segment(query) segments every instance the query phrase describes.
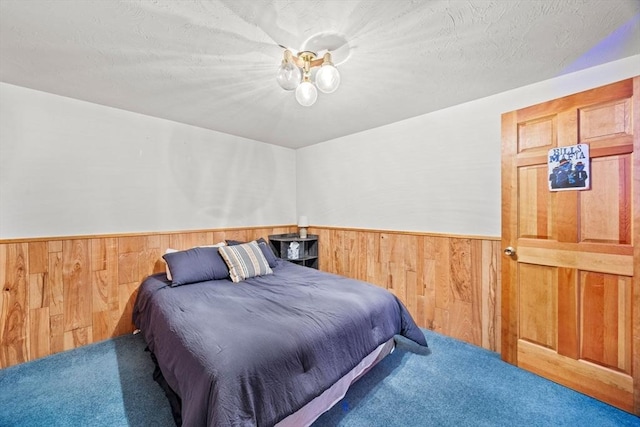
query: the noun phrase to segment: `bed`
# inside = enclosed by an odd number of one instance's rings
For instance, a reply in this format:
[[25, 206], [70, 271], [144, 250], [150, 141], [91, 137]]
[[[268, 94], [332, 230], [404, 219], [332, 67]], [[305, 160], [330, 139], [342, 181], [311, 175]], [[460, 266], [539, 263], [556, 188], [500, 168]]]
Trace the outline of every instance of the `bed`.
[[[141, 332], [166, 383], [179, 399], [181, 408], [177, 422], [185, 426], [244, 426], [307, 425], [341, 398], [349, 385], [391, 350], [394, 335], [403, 335], [421, 346], [428, 346], [424, 336], [400, 301], [388, 291], [367, 283], [270, 258], [260, 245], [270, 268], [267, 274], [253, 274], [234, 282], [232, 265], [222, 272], [223, 249], [213, 248], [180, 264], [190, 281], [177, 285], [163, 273], [151, 275], [142, 282], [134, 307], [133, 320]], [[192, 274], [204, 256], [208, 260], [217, 255], [216, 267], [205, 273]]]

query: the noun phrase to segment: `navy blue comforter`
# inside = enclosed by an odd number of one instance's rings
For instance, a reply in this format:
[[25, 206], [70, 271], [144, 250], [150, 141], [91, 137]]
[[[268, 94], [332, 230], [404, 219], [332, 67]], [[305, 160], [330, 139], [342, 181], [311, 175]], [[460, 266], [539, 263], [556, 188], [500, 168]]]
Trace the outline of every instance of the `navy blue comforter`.
[[380, 344], [399, 333], [423, 346], [427, 345], [424, 335], [400, 301], [390, 292], [370, 284], [299, 266], [279, 260], [273, 274], [251, 279], [235, 284], [229, 280], [215, 280], [171, 288], [164, 274], [150, 275], [141, 285], [134, 309], [133, 321], [142, 332], [167, 382], [182, 399], [182, 420], [184, 426], [271, 426], [296, 411], [321, 393], [354, 367]]

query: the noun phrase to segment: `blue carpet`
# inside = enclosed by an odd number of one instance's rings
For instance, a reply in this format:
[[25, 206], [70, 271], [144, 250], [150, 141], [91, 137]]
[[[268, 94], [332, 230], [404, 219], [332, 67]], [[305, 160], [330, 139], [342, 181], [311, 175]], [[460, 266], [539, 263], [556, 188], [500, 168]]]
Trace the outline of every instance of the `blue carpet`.
[[175, 426], [166, 397], [152, 377], [154, 367], [141, 335], [126, 335], [23, 364], [0, 370], [0, 426], [170, 426]]
[[600, 426], [640, 426], [640, 418], [503, 362], [498, 354], [427, 330], [423, 330], [430, 346], [428, 355], [417, 354], [419, 347], [399, 337], [396, 350], [350, 388], [344, 399], [314, 423], [314, 427], [336, 426], [353, 427], [388, 426], [532, 426]]
[[[497, 354], [429, 331], [423, 330], [430, 344], [430, 351], [422, 351], [410, 342], [400, 339], [396, 350], [353, 386], [343, 400], [317, 420], [313, 427], [444, 426], [640, 426], [639, 418], [502, 362]], [[153, 366], [141, 336], [127, 335], [20, 365], [0, 370], [0, 426], [174, 426], [169, 406], [161, 389], [152, 379]]]

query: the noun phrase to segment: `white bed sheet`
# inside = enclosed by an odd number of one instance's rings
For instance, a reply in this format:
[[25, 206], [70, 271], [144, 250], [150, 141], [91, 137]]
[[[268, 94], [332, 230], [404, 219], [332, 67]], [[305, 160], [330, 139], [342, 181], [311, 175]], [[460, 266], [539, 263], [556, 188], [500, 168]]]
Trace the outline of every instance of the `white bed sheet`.
[[360, 363], [328, 389], [304, 406], [299, 410], [277, 423], [275, 427], [305, 427], [310, 426], [313, 422], [337, 403], [345, 396], [350, 386], [367, 372], [380, 361], [394, 350], [395, 346], [394, 339], [392, 338], [379, 346], [362, 360]]

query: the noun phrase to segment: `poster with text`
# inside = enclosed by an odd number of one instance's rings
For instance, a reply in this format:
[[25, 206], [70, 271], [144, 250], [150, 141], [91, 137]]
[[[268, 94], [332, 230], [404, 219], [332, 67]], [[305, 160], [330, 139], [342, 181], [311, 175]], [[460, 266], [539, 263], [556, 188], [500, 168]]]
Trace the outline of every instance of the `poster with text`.
[[591, 182], [590, 170], [589, 146], [585, 144], [579, 144], [575, 145], [560, 147], [549, 150], [548, 155], [548, 163], [549, 187], [550, 191], [585, 190], [590, 188], [590, 180]]

